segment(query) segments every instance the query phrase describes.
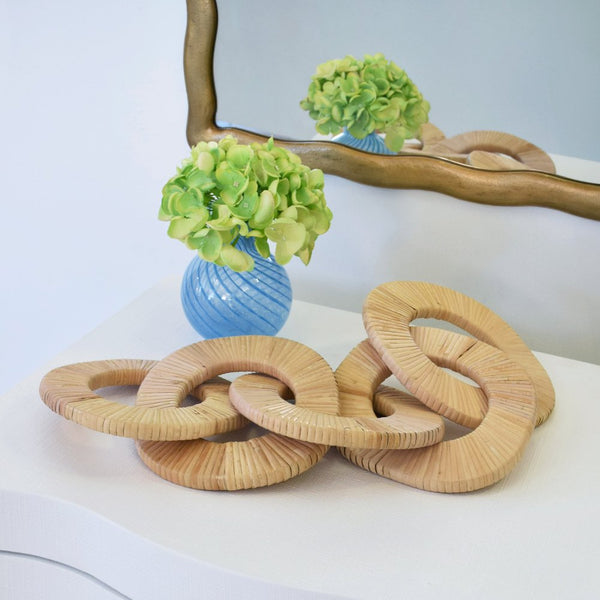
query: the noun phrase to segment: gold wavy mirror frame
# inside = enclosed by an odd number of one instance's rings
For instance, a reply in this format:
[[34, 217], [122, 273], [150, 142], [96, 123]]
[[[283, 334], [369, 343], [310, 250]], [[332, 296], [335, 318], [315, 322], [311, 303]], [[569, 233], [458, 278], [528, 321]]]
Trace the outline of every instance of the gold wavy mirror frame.
[[[494, 171], [473, 167], [436, 156], [403, 154], [391, 156], [368, 153], [330, 141], [304, 141], [275, 138], [276, 143], [299, 155], [305, 164], [328, 173], [366, 184], [381, 187], [431, 190], [476, 203], [510, 206], [537, 206], [551, 208], [589, 219], [600, 220], [600, 185], [578, 181], [552, 174], [535, 171]], [[216, 123], [217, 101], [213, 72], [214, 51], [218, 24], [217, 0], [187, 0], [187, 25], [184, 54], [184, 70], [189, 107], [187, 131], [188, 142], [193, 145], [203, 140], [219, 139], [230, 133], [243, 143], [267, 140], [265, 136], [241, 128], [219, 127]]]

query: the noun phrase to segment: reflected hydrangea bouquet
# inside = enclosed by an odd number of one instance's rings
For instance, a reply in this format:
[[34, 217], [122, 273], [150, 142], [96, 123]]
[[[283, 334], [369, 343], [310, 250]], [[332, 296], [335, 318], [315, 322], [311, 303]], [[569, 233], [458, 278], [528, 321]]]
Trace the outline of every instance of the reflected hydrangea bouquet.
[[241, 145], [230, 135], [218, 141], [200, 142], [191, 149], [191, 155], [183, 161], [175, 176], [170, 179], [163, 188], [159, 219], [170, 222], [167, 235], [183, 242], [204, 260], [239, 271], [253, 270], [254, 261], [251, 255], [235, 247], [239, 237], [254, 238], [257, 251], [266, 259], [270, 254], [269, 241], [275, 244], [275, 260], [281, 265], [287, 264], [295, 254], [307, 265], [310, 261], [315, 242], [318, 236], [328, 231], [333, 216], [325, 201], [323, 171], [303, 165], [300, 158], [286, 149], [276, 146], [272, 139], [263, 144]]
[[316, 130], [322, 134], [337, 134], [345, 127], [354, 138], [362, 139], [373, 132], [385, 133], [385, 145], [394, 152], [401, 150], [405, 140], [418, 136], [421, 126], [428, 121], [429, 105], [415, 85], [401, 68], [380, 53], [358, 60], [351, 56], [326, 62], [318, 66], [309, 86], [307, 97], [300, 102], [301, 109], [307, 110], [316, 123]]

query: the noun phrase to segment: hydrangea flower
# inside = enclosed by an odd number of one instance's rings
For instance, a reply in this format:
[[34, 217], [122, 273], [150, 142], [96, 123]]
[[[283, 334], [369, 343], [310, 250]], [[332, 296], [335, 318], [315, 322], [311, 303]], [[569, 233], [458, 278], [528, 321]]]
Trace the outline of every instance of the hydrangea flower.
[[355, 138], [362, 139], [374, 131], [384, 133], [386, 147], [395, 152], [401, 150], [405, 140], [418, 136], [422, 125], [427, 122], [430, 106], [405, 71], [379, 53], [372, 56], [367, 54], [361, 62], [352, 56], [331, 60], [318, 66], [309, 86], [307, 97], [300, 102], [301, 109], [307, 110], [316, 123], [316, 130], [322, 134], [337, 134], [345, 127]]
[[309, 263], [317, 237], [329, 230], [332, 214], [325, 201], [323, 171], [304, 166], [298, 156], [274, 144], [273, 139], [263, 144], [242, 145], [231, 135], [218, 141], [201, 142], [192, 148], [190, 156], [183, 161], [176, 174], [164, 185], [159, 213], [160, 220], [169, 221], [168, 235], [183, 242], [204, 260], [239, 271], [253, 270], [254, 261], [250, 255], [236, 248], [235, 244], [240, 236], [254, 238], [257, 251], [266, 258], [270, 255], [269, 241], [275, 245], [275, 259], [281, 265], [287, 264], [295, 254], [305, 263]]

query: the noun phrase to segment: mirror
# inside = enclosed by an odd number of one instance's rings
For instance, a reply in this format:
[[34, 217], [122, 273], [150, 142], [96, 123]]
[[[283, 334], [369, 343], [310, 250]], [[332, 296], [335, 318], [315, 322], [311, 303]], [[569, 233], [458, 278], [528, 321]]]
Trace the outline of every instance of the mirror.
[[[214, 59], [219, 46], [217, 38], [217, 2], [213, 0], [188, 0], [188, 21], [185, 46], [184, 65], [189, 106], [187, 135], [189, 143], [193, 144], [203, 139], [217, 139], [231, 133], [244, 143], [264, 140], [272, 134], [278, 143], [297, 153], [308, 166], [321, 168], [325, 172], [375, 186], [432, 190], [474, 202], [502, 205], [534, 205], [557, 209], [591, 219], [600, 220], [600, 185], [547, 172], [530, 170], [525, 165], [520, 170], [492, 170], [488, 164], [483, 168], [466, 164], [462, 157], [427, 153], [419, 148], [407, 150], [396, 156], [366, 153], [331, 141], [303, 140], [295, 138], [293, 132], [283, 137], [279, 131], [271, 131], [267, 127], [263, 134], [254, 131], [255, 124], [236, 126], [220, 123], [229, 120], [226, 115], [217, 114], [217, 90], [215, 86]], [[238, 94], [232, 101], [243, 103], [245, 97], [261, 89], [259, 81], [270, 78], [279, 81], [277, 73], [271, 71], [264, 65], [245, 65], [243, 55], [235, 63], [251, 73], [256, 70], [254, 87], [240, 85]], [[243, 24], [253, 33], [270, 16], [277, 24], [285, 23], [285, 6], [280, 9], [281, 15], [257, 15], [256, 21]], [[246, 44], [261, 44], [261, 33], [255, 33], [245, 40]], [[310, 43], [318, 41], [320, 22], [315, 18], [315, 33]], [[311, 73], [302, 75], [307, 87]], [[293, 108], [294, 114], [303, 112], [297, 105]], [[231, 18], [236, 14], [230, 10], [227, 16]], [[266, 102], [276, 102], [271, 96]], [[226, 23], [220, 23], [225, 30]], [[407, 69], [414, 80], [414, 74]]]

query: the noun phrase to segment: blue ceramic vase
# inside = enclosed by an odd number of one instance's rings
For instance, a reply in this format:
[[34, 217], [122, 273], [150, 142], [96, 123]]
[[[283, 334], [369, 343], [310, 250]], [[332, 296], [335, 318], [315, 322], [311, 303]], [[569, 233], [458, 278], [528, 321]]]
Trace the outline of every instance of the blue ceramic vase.
[[188, 266], [184, 274], [181, 287], [181, 300], [186, 317], [195, 330], [205, 339], [241, 335], [276, 335], [286, 322], [291, 308], [292, 294], [290, 280], [284, 267], [278, 264], [272, 255], [266, 259], [261, 256], [256, 249], [254, 239], [240, 237], [236, 244], [237, 248], [250, 254], [255, 262], [254, 270], [246, 272], [236, 272], [226, 266], [222, 267], [195, 257]]
[[350, 134], [346, 128], [344, 128], [343, 132], [334, 137], [333, 141], [367, 152], [390, 155], [396, 155], [397, 153], [387, 148], [383, 139], [375, 132], [370, 133], [364, 139], [359, 139]]

